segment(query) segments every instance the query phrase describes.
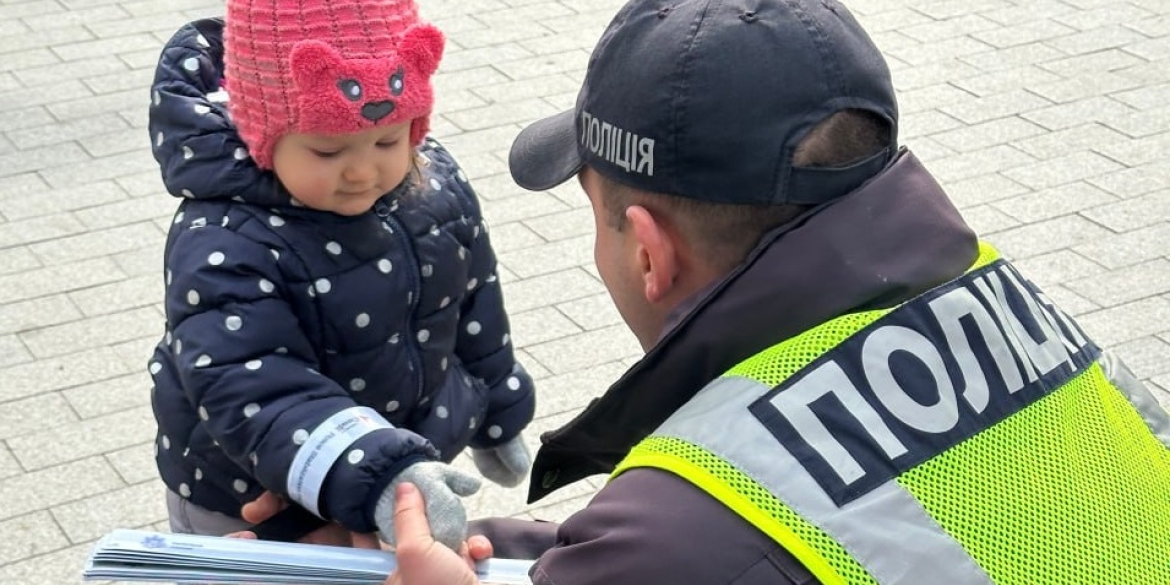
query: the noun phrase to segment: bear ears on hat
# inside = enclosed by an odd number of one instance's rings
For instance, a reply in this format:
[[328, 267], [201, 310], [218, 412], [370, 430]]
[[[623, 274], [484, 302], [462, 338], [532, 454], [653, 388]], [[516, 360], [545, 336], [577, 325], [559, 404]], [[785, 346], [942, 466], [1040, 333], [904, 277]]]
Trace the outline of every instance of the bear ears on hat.
[[[437, 70], [445, 45], [445, 38], [437, 28], [429, 24], [420, 24], [409, 27], [398, 39], [397, 56], [400, 62], [409, 65], [424, 76], [430, 76]], [[289, 59], [293, 74], [301, 81], [314, 80], [325, 74], [336, 69], [347, 60], [333, 47], [325, 42], [317, 40], [306, 40], [296, 44], [290, 54]]]

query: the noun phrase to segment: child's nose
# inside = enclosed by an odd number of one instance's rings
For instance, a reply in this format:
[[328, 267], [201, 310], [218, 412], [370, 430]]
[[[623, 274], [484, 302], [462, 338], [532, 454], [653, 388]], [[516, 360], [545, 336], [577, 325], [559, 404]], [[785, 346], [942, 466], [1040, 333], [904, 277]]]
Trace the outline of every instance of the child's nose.
[[368, 184], [373, 182], [377, 176], [377, 167], [373, 162], [367, 161], [360, 161], [348, 166], [345, 172], [344, 177], [347, 182], [357, 184]]

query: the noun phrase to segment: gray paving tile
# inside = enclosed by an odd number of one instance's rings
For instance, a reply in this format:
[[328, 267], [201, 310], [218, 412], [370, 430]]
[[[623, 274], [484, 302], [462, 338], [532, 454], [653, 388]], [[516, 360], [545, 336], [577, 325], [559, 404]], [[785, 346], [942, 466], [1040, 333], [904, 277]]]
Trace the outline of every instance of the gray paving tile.
[[67, 164], [71, 162], [86, 161], [90, 158], [78, 145], [70, 143], [52, 146], [22, 150], [0, 157], [0, 177], [25, 173], [29, 171], [39, 171], [54, 168], [54, 164]]
[[481, 201], [484, 216], [493, 224], [497, 223], [502, 224], [510, 222], [532, 219], [561, 212], [568, 211], [570, 207], [557, 198], [547, 192], [526, 192], [506, 199], [496, 200], [485, 199]]
[[166, 520], [165, 488], [161, 482], [149, 481], [53, 508], [52, 516], [63, 529], [72, 543], [81, 543], [96, 539], [116, 528], [136, 528]]
[[128, 13], [114, 3], [86, 8], [80, 7], [72, 8], [63, 13], [55, 13], [38, 16], [26, 17], [20, 20], [31, 30], [42, 32], [53, 29], [126, 19]]
[[547, 416], [558, 415], [572, 416], [579, 412], [592, 400], [603, 395], [608, 388], [623, 375], [628, 368], [619, 361], [614, 361], [592, 366], [586, 369], [555, 375], [541, 381], [537, 405], [537, 416], [540, 420]]
[[587, 272], [579, 268], [574, 268], [568, 270], [517, 281], [506, 283], [504, 288], [509, 310], [513, 312], [520, 312], [535, 308], [577, 299], [604, 291], [602, 284]]
[[945, 190], [953, 202], [961, 209], [972, 207], [1013, 197], [1030, 191], [1029, 189], [997, 173], [991, 173], [962, 180], [950, 182], [945, 186]]
[[1153, 191], [1162, 190], [1170, 187], [1170, 169], [1159, 161], [1144, 166], [1127, 169], [1089, 179], [1089, 182], [1122, 198], [1129, 198], [1141, 196]]
[[0, 369], [0, 379], [5, 379], [5, 384], [0, 387], [0, 403], [10, 401], [107, 379], [129, 373], [112, 349], [102, 347], [79, 354], [41, 360], [31, 363]]
[[149, 402], [151, 381], [146, 373], [147, 354], [142, 354], [140, 363], [140, 367], [136, 373], [64, 390], [61, 394], [69, 407], [83, 419], [88, 419], [132, 409]]
[[1140, 112], [1120, 110], [1115, 110], [1102, 117], [1100, 121], [1108, 126], [1133, 137], [1143, 137], [1170, 131], [1170, 106], [1146, 110]]
[[1097, 96], [1086, 99], [1033, 110], [1020, 114], [1025, 118], [1040, 125], [1052, 130], [1060, 130], [1092, 122], [1102, 122], [1109, 123], [1133, 114], [1132, 108], [1120, 102], [1101, 96]]
[[1076, 101], [1096, 96], [1122, 92], [1141, 86], [1142, 82], [1131, 77], [1112, 72], [1092, 72], [1049, 83], [1031, 84], [1027, 87], [1029, 91], [1056, 103], [1064, 103]]
[[0, 566], [18, 560], [43, 554], [67, 547], [70, 543], [47, 512], [42, 511], [0, 522], [0, 531], [10, 537], [0, 540]]
[[593, 236], [595, 223], [592, 210], [587, 208], [581, 208], [527, 220], [524, 223], [543, 239], [550, 242], [582, 236]]
[[1079, 151], [1093, 149], [1110, 157], [1107, 148], [1113, 144], [1130, 140], [1127, 136], [1100, 124], [1090, 123], [1015, 141], [1010, 144], [1016, 148], [1038, 159], [1049, 159]]
[[20, 338], [32, 354], [38, 357], [53, 357], [77, 352], [93, 347], [109, 346], [155, 334], [160, 330], [160, 324], [165, 321], [160, 309], [152, 305], [98, 316], [20, 334]]
[[55, 420], [62, 426], [71, 426], [80, 420], [59, 392], [51, 392], [25, 399], [6, 403], [0, 411], [0, 440], [10, 439], [44, 430], [44, 421]]
[[127, 484], [136, 484], [152, 480], [162, 481], [158, 479], [154, 455], [154, 443], [153, 437], [148, 441], [142, 442], [132, 446], [105, 454], [104, 457]]
[[1064, 282], [1098, 276], [1109, 271], [1107, 269], [1084, 257], [1068, 249], [1062, 249], [1057, 251], [1014, 261], [1014, 265], [1018, 268], [1033, 282], [1043, 289], [1049, 285], [1054, 285]]
[[[1071, 290], [1103, 307], [1110, 307], [1159, 295], [1170, 289], [1170, 260], [1159, 258], [1143, 263], [1123, 268], [1101, 276], [1073, 280], [1066, 284]], [[1165, 323], [1162, 328], [1170, 331], [1170, 323]], [[1116, 283], [1112, 286], [1102, 286], [1104, 282]]]
[[55, 265], [111, 255], [139, 247], [145, 243], [162, 243], [164, 236], [151, 222], [142, 222], [99, 231], [89, 231], [77, 235], [31, 244], [29, 248], [47, 265]]
[[903, 142], [917, 137], [930, 135], [962, 127], [964, 123], [939, 111], [932, 109], [904, 115], [900, 117], [899, 137]]
[[982, 150], [967, 152], [932, 162], [928, 169], [944, 184], [996, 172], [1002, 172], [1012, 168], [1022, 166], [1034, 162], [1033, 158], [1009, 145], [997, 145]]
[[543, 238], [520, 222], [512, 222], [491, 228], [494, 235], [491, 239], [493, 248], [497, 254], [514, 250], [529, 248], [546, 243]]
[[580, 334], [527, 348], [532, 355], [555, 374], [575, 371], [625, 358], [640, 356], [643, 352], [631, 332], [623, 325], [585, 332]]
[[521, 278], [526, 278], [559, 271], [591, 262], [592, 256], [591, 244], [593, 239], [591, 235], [576, 237], [549, 243], [539, 248], [526, 248], [499, 254], [498, 260]]
[[25, 195], [19, 195], [0, 199], [0, 211], [10, 222], [35, 217], [59, 215], [63, 212], [127, 199], [127, 192], [115, 183], [103, 181], [87, 184], [85, 197], [80, 196], [76, 187], [54, 190], [47, 187]]
[[84, 232], [84, 226], [68, 215], [59, 214], [55, 216], [45, 216], [0, 223], [0, 248], [27, 245], [41, 242], [50, 241], [56, 238], [76, 235]]
[[[168, 226], [178, 204], [178, 200], [169, 196], [161, 190], [150, 196], [98, 205], [75, 211], [73, 215], [87, 228], [95, 230], [105, 230], [142, 222], [165, 219]], [[160, 232], [153, 236], [143, 228], [142, 239], [134, 240], [139, 246], [152, 246], [161, 240], [163, 234]]]
[[1041, 84], [1059, 81], [1062, 77], [1033, 65], [1025, 65], [976, 75], [967, 75], [954, 79], [950, 79], [950, 83], [979, 97], [987, 97], [1005, 93], [1021, 88], [1025, 88], [1032, 84]]
[[1115, 231], [1120, 232], [1144, 227], [1154, 224], [1170, 221], [1170, 190], [1162, 190], [1143, 196], [1093, 208], [1082, 214], [1090, 219]]
[[0, 336], [0, 368], [27, 363], [33, 361], [33, 356], [18, 336], [12, 335]]
[[997, 48], [1005, 48], [1038, 42], [1074, 33], [1077, 29], [1055, 20], [1039, 19], [1037, 20], [1029, 20], [1013, 26], [999, 27], [993, 27], [989, 30], [976, 32], [971, 36]]
[[1013, 258], [1025, 258], [1050, 252], [1105, 237], [1110, 233], [1103, 228], [1077, 215], [1068, 215], [1048, 220], [1024, 225], [996, 235], [992, 240], [1002, 252]]
[[5, 445], [0, 442], [0, 480], [25, 473], [25, 470], [19, 464]]
[[999, 72], [1048, 62], [1063, 57], [1063, 53], [1043, 43], [1030, 43], [1009, 48], [964, 55], [960, 59], [986, 72]]
[[151, 409], [145, 405], [137, 408], [85, 420], [61, 428], [26, 434], [8, 439], [7, 443], [15, 456], [24, 468], [34, 471], [88, 458], [139, 443], [155, 436], [156, 427]]
[[1170, 353], [1170, 344], [1164, 340], [1154, 336], [1147, 336], [1108, 348], [1113, 352], [1140, 378], [1146, 378], [1170, 374], [1170, 360], [1165, 359]]
[[1003, 171], [1004, 175], [1026, 186], [1036, 189], [1044, 189], [1062, 185], [1066, 185], [1121, 169], [1122, 165], [1114, 161], [1092, 152], [1080, 152]]
[[44, 296], [21, 302], [0, 304], [0, 334], [5, 334], [39, 328], [81, 318], [81, 314], [64, 293], [50, 296]]
[[1083, 315], [1099, 310], [1101, 307], [1082, 297], [1072, 292], [1063, 286], [1057, 285], [1045, 287], [1044, 291], [1054, 303], [1068, 314], [1078, 318]]
[[32, 270], [43, 266], [26, 246], [18, 246], [9, 248], [0, 249], [0, 275], [22, 272]]
[[1150, 11], [1141, 8], [1127, 3], [1111, 3], [1090, 9], [1057, 16], [1053, 19], [1067, 25], [1082, 30], [1089, 30], [1111, 25], [1123, 25], [1139, 21], [1152, 15]]
[[[0, 492], [6, 505], [0, 509], [0, 520], [16, 517], [80, 499], [91, 493], [100, 493], [123, 486], [122, 481], [104, 460], [90, 458], [59, 466], [26, 473], [18, 476], [0, 480]], [[77, 489], [79, 480], [84, 482], [86, 493]]]
[[1045, 129], [1027, 121], [1015, 116], [1010, 116], [972, 125], [967, 125], [957, 129], [930, 136], [931, 138], [952, 149], [961, 152], [984, 149], [993, 146], [1007, 143], [1045, 133]]
[[1082, 316], [1078, 320], [1086, 332], [1099, 343], [1107, 347], [1135, 340], [1153, 334], [1161, 333], [1170, 329], [1170, 300], [1162, 297], [1153, 297], [1118, 306], [1107, 308]]
[[1090, 243], [1078, 244], [1074, 248], [1077, 252], [1109, 268], [1120, 268], [1167, 255], [1165, 244], [1170, 237], [1170, 224], [1157, 224], [1148, 227], [1099, 239]]
[[[1041, 67], [1063, 77], [1072, 77], [1087, 71], [1098, 71], [1107, 72], [1120, 70], [1137, 65], [1144, 64], [1145, 60], [1119, 49], [1106, 50], [1068, 57], [1052, 58], [1039, 63]], [[1063, 54], [1053, 49], [1049, 49], [1059, 55]]]
[[552, 307], [545, 307], [522, 313], [514, 313], [510, 315], [510, 321], [512, 332], [512, 338], [520, 345], [526, 347], [562, 338], [581, 333], [582, 329], [567, 317]]
[[25, 585], [59, 585], [63, 583], [79, 583], [85, 560], [93, 547], [89, 544], [74, 546], [6, 565], [0, 566], [0, 581]]

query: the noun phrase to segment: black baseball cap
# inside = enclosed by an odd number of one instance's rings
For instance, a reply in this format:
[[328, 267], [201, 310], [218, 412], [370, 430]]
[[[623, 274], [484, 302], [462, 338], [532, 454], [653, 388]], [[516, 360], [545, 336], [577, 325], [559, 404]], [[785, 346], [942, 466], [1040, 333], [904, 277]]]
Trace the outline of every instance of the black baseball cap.
[[[586, 165], [619, 182], [635, 188], [720, 203], [770, 205], [823, 203], [849, 192], [879, 172], [895, 154], [897, 141], [897, 105], [889, 71], [881, 53], [849, 11], [835, 0], [632, 0], [619, 11], [601, 37], [590, 59], [575, 108], [525, 127], [512, 146], [509, 163], [514, 181], [528, 190], [547, 190], [568, 180]], [[890, 125], [890, 145], [879, 153], [841, 168], [795, 168], [791, 163], [796, 146], [813, 126], [843, 109], [858, 109], [874, 113]]]

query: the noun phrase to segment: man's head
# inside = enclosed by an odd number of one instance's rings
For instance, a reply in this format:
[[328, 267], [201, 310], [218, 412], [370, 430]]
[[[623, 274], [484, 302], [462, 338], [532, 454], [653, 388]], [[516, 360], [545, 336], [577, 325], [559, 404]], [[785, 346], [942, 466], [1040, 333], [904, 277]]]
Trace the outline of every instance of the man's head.
[[523, 187], [541, 191], [578, 175], [594, 207], [598, 230], [596, 252], [599, 269], [622, 315], [647, 349], [655, 343], [670, 310], [738, 265], [764, 233], [814, 208], [849, 193], [884, 168], [896, 151], [897, 108], [889, 73], [882, 56], [848, 11], [834, 0], [633, 0], [619, 12], [595, 48], [575, 109], [531, 125], [516, 140], [509, 160], [513, 177]]

